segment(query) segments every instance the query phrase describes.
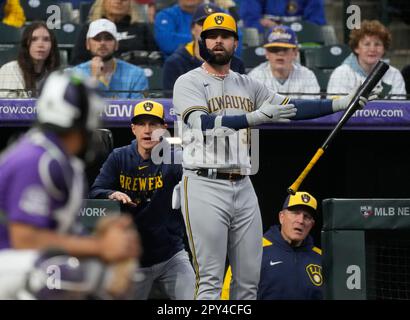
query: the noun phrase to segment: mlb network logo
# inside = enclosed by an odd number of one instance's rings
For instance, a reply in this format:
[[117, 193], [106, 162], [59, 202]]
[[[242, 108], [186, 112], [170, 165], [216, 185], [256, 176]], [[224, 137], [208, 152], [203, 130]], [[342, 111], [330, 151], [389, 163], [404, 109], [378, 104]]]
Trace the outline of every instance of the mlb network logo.
[[361, 206], [360, 209], [361, 214], [366, 218], [367, 218], [374, 215], [373, 209], [372, 206]]

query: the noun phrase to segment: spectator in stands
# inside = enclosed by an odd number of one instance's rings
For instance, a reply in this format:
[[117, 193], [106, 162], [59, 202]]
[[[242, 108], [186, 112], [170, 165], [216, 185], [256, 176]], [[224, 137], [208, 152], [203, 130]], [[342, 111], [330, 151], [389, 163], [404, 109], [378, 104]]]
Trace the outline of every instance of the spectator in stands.
[[298, 44], [295, 32], [291, 28], [281, 25], [279, 26], [274, 26], [267, 35], [264, 46], [266, 51], [266, 57], [268, 61], [261, 64], [249, 72], [249, 77], [253, 78], [264, 84], [269, 88], [279, 93], [284, 94], [292, 98], [300, 99], [319, 98], [319, 96], [305, 95], [301, 93], [320, 93], [320, 88], [317, 79], [313, 72], [295, 61], [298, 54]]
[[[215, 5], [211, 3], [209, 4], [201, 4], [193, 15], [191, 27], [192, 41], [187, 44], [183, 47], [178, 48], [165, 62], [164, 67], [163, 88], [167, 90], [172, 90], [175, 82], [179, 76], [195, 68], [199, 67], [204, 62], [199, 53], [198, 41], [200, 38], [200, 34], [202, 30], [202, 26], [204, 21], [207, 16], [215, 12], [223, 12], [223, 10]], [[242, 61], [234, 55], [231, 62], [231, 69], [242, 74], [246, 72]]]
[[267, 29], [279, 24], [289, 22], [305, 20], [320, 25], [325, 25], [326, 23], [324, 4], [323, 0], [249, 0], [241, 2], [240, 11], [240, 16], [244, 23], [244, 27], [253, 27], [258, 29], [261, 34]]
[[[139, 103], [134, 107], [131, 122], [131, 130], [136, 139], [126, 146], [116, 149], [109, 155], [93, 185], [90, 194], [90, 198], [111, 199], [120, 201], [124, 211], [131, 213], [140, 234], [144, 251], [141, 260], [141, 271], [146, 278], [141, 282], [137, 284], [135, 299], [147, 299], [154, 284], [161, 286], [168, 299], [194, 299], [195, 275], [184, 244], [184, 232], [185, 228], [181, 210], [173, 210], [173, 191], [180, 181], [182, 176], [182, 166], [174, 163], [179, 161], [158, 162], [159, 151], [156, 147], [162, 150], [170, 150], [163, 143], [159, 144], [160, 134], [166, 129], [164, 108], [162, 104], [148, 99]], [[163, 153], [164, 159], [168, 157]]]
[[180, 45], [184, 45], [191, 41], [191, 24], [193, 15], [196, 10], [203, 0], [178, 0], [178, 3], [157, 13], [155, 18], [154, 31], [155, 39], [160, 49], [166, 57], [172, 54]]
[[408, 65], [404, 67], [401, 72], [405, 82], [406, 93], [410, 93], [410, 65]]
[[153, 24], [154, 23], [156, 11], [155, 0], [134, 0], [138, 5], [142, 6], [146, 6], [145, 11], [146, 9], [146, 17], [147, 21], [149, 24]]
[[23, 8], [22, 7], [19, 0], [0, 0], [0, 19], [4, 24], [15, 27], [19, 28], [23, 26], [26, 20], [26, 19]]
[[[377, 20], [364, 20], [361, 24], [361, 28], [352, 30], [350, 34], [349, 44], [352, 52], [343, 62], [341, 66], [337, 67], [333, 72], [330, 77], [327, 88], [327, 92], [331, 94], [345, 94], [350, 93], [363, 83], [369, 73], [389, 48], [392, 38], [391, 34], [387, 28]], [[388, 95], [393, 98], [395, 94], [406, 94], [405, 85], [403, 78], [399, 70], [391, 66], [380, 82], [383, 87], [380, 97], [384, 97]]]
[[80, 8], [80, 4], [83, 3], [91, 3], [95, 0], [68, 0], [70, 1], [64, 0], [59, 0], [59, 2], [67, 2], [72, 3], [73, 9], [78, 9]]
[[[263, 254], [257, 300], [316, 300], [323, 299], [322, 285], [323, 283], [321, 250], [314, 246], [312, 238], [309, 234], [314, 225], [317, 214], [317, 200], [307, 192], [298, 192], [294, 195], [288, 196], [279, 215], [280, 225], [272, 225], [263, 236]], [[224, 283], [222, 299], [228, 299], [231, 276], [231, 271], [229, 267]]]
[[99, 19], [92, 22], [88, 29], [86, 46], [93, 57], [91, 60], [73, 67], [74, 70], [82, 72], [86, 75], [91, 77], [98, 81], [98, 87], [104, 97], [111, 98], [134, 99], [143, 97], [142, 91], [148, 89], [148, 80], [144, 73], [143, 69], [116, 58], [114, 58], [114, 54], [118, 47], [118, 36], [115, 24], [109, 20], [105, 19]]
[[56, 39], [54, 33], [48, 29], [46, 23], [37, 21], [27, 26], [23, 32], [17, 60], [12, 61], [7, 63], [0, 68], [0, 97], [5, 98], [20, 98], [37, 97], [39, 89], [45, 78], [50, 72], [59, 68], [60, 64], [60, 58]]
[[[137, 65], [146, 64], [160, 60], [161, 58], [153, 36], [148, 24], [144, 23], [142, 16], [133, 0], [96, 0], [91, 8], [89, 18], [90, 22], [103, 18], [110, 20], [116, 25], [118, 32], [118, 37], [119, 46], [116, 52], [116, 56], [126, 61]], [[80, 31], [72, 55], [70, 64], [75, 65], [91, 59], [91, 55], [87, 50], [85, 45], [89, 24], [85, 24]]]
[[235, 1], [233, 0], [214, 0], [213, 3], [227, 12], [232, 16], [234, 17], [237, 22], [238, 20], [239, 22], [240, 18], [237, 8], [238, 7]]
[[36, 103], [37, 119], [35, 126], [1, 155], [0, 168], [0, 249], [12, 249], [21, 250], [28, 249], [41, 250], [51, 247], [57, 247], [76, 257], [96, 256], [107, 262], [118, 262], [130, 259], [135, 260], [140, 250], [137, 236], [130, 217], [122, 216], [111, 222], [100, 236], [81, 236], [76, 233], [77, 218], [85, 195], [84, 166], [93, 147], [90, 138], [99, 125], [99, 115], [104, 105], [104, 101], [98, 97], [89, 81], [76, 74], [65, 74], [53, 71], [47, 79]]

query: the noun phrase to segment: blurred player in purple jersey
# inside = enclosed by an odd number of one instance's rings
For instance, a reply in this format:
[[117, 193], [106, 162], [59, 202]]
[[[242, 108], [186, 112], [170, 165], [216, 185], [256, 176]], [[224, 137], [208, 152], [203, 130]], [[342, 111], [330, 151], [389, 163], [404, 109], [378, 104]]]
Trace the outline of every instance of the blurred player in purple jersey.
[[90, 84], [84, 79], [72, 73], [56, 73], [51, 74], [44, 85], [42, 92], [37, 102], [37, 120], [34, 126], [20, 139], [0, 155], [0, 249], [43, 249], [51, 246], [61, 248], [70, 255], [78, 257], [91, 256], [98, 257], [107, 262], [113, 262], [136, 258], [139, 250], [137, 235], [132, 228], [132, 221], [124, 215], [114, 220], [103, 234], [89, 237], [79, 236], [72, 233], [73, 224], [81, 206], [85, 191], [84, 160], [88, 152], [93, 130], [97, 129], [99, 122], [98, 110], [102, 110], [104, 103], [97, 95]]

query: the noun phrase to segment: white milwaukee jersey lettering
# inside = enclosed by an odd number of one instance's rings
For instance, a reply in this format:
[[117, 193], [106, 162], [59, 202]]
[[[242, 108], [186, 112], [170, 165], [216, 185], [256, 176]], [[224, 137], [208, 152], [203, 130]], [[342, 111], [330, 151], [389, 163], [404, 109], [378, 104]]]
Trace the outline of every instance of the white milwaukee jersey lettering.
[[[208, 74], [201, 68], [197, 68], [178, 78], [174, 87], [174, 98], [173, 103], [180, 120], [184, 122], [182, 126], [182, 141], [184, 150], [183, 157], [183, 164], [185, 168], [221, 168], [230, 171], [239, 171], [243, 174], [250, 174], [250, 138], [248, 129], [243, 129], [236, 131], [232, 129], [221, 127], [203, 132], [199, 129], [193, 128], [186, 122], [192, 112], [200, 112], [217, 116], [225, 116], [242, 115], [255, 110], [266, 100], [270, 99], [275, 103], [280, 104], [285, 100], [285, 96], [277, 95], [256, 81], [232, 71], [226, 78], [222, 79], [214, 77]], [[183, 92], [186, 94], [175, 94], [177, 92]]]

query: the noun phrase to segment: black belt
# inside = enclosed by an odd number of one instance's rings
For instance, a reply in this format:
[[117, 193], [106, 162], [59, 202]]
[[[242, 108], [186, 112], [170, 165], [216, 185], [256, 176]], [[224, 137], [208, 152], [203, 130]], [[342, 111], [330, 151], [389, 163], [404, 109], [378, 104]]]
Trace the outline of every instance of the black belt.
[[[213, 177], [217, 179], [227, 180], [236, 181], [240, 180], [246, 177], [246, 175], [242, 175], [237, 173], [233, 173], [217, 172]], [[209, 177], [208, 173], [208, 169], [195, 169], [197, 170], [192, 170], [199, 176], [205, 177]]]

